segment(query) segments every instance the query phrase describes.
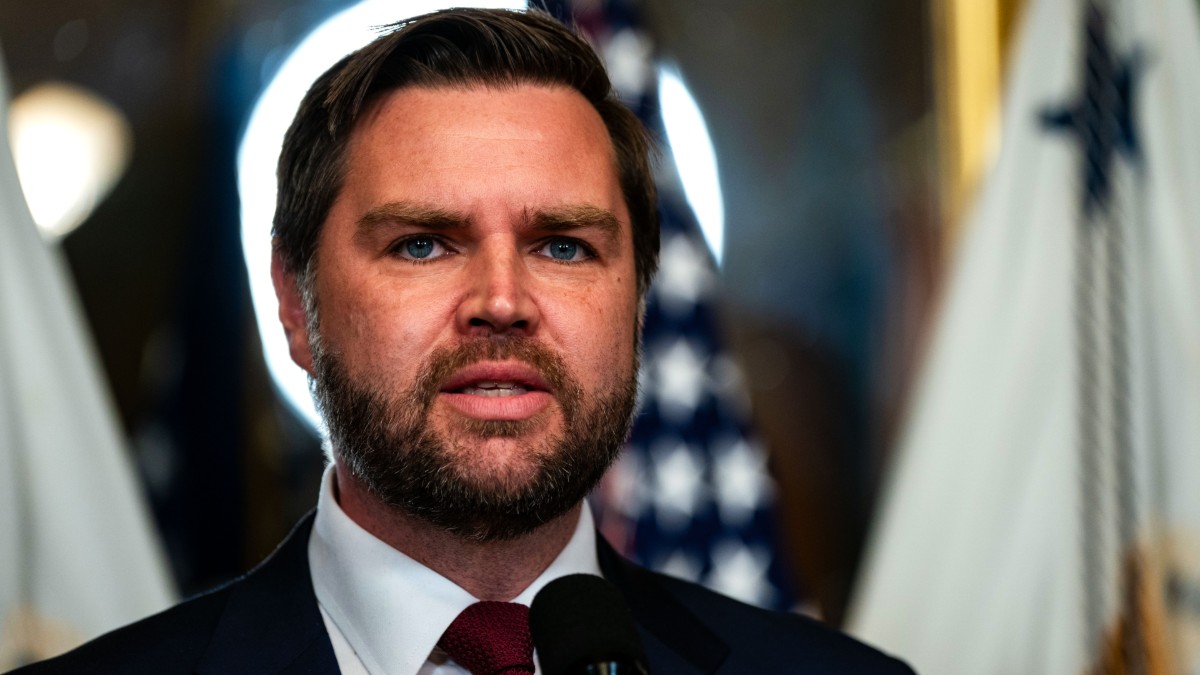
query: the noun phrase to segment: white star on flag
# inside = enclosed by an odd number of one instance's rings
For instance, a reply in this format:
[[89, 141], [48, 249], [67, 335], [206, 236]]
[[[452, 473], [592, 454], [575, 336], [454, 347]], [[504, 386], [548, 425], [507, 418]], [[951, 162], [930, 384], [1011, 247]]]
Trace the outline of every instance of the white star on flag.
[[770, 560], [769, 553], [762, 547], [748, 547], [738, 541], [726, 540], [714, 545], [712, 556], [713, 566], [704, 584], [733, 598], [761, 606], [768, 604], [772, 600], [773, 592], [766, 578]]
[[653, 63], [654, 46], [650, 38], [640, 31], [630, 28], [625, 28], [614, 34], [602, 47], [603, 56], [614, 88], [625, 101], [635, 101], [645, 93], [654, 75]]
[[608, 491], [608, 502], [626, 516], [634, 518], [640, 516], [646, 507], [648, 487], [643, 479], [642, 454], [637, 446], [629, 446], [612, 466], [605, 478]]
[[660, 414], [672, 423], [679, 424], [687, 421], [694, 413], [706, 389], [705, 358], [693, 348], [687, 339], [679, 338], [664, 350], [660, 351], [652, 361], [653, 377], [655, 396]]
[[655, 282], [655, 288], [663, 310], [668, 314], [677, 318], [693, 310], [698, 301], [708, 292], [712, 284], [712, 273], [705, 253], [697, 249], [689, 236], [677, 234], [667, 239], [661, 248], [659, 269]]
[[681, 549], [676, 551], [667, 559], [655, 567], [659, 572], [678, 578], [698, 582], [702, 571], [702, 564], [696, 557]]
[[747, 523], [772, 492], [772, 485], [766, 470], [766, 455], [762, 449], [752, 445], [742, 438], [735, 437], [725, 439], [715, 445], [714, 458], [714, 482], [715, 496], [721, 519], [727, 525], [737, 527]]
[[677, 441], [668, 447], [656, 447], [652, 454], [654, 458], [654, 491], [652, 496], [659, 525], [665, 529], [675, 531], [687, 526], [690, 519], [695, 513], [704, 491], [704, 466], [698, 459], [695, 451], [682, 441]]

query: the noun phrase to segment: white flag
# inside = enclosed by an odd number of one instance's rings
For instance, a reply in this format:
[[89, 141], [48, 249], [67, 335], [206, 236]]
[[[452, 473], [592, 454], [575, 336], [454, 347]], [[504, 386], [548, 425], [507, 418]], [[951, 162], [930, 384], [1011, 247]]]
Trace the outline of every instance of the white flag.
[[39, 236], [21, 192], [8, 141], [8, 90], [0, 61], [0, 672], [26, 661], [48, 657], [171, 604], [174, 593], [95, 358], [63, 263]]
[[[923, 675], [1057, 675], [1090, 672], [1200, 673], [1200, 29], [1194, 0], [1030, 0], [1005, 97], [1002, 151], [969, 224], [887, 486], [852, 612], [851, 632], [905, 658]], [[1087, 18], [1103, 15], [1113, 80], [1089, 90], [1085, 59], [1101, 50], [1083, 31]], [[1120, 119], [1115, 137], [1088, 137], [1083, 100], [1098, 91], [1108, 113]]]

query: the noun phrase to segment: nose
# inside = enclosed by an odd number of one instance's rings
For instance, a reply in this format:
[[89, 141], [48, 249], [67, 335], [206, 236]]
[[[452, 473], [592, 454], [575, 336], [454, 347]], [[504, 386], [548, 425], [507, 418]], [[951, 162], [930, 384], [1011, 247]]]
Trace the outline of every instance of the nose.
[[467, 335], [484, 336], [496, 334], [532, 334], [538, 326], [539, 313], [530, 288], [532, 280], [521, 254], [512, 242], [489, 241], [479, 249], [474, 258], [466, 267], [468, 290], [458, 309], [457, 321], [460, 331]]

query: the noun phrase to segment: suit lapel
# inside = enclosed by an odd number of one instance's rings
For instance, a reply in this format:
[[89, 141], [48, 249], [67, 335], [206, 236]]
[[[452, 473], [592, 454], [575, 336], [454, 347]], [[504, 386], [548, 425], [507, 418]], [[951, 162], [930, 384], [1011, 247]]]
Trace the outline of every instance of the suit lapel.
[[729, 655], [729, 647], [663, 588], [653, 573], [633, 564], [616, 553], [604, 538], [597, 534], [597, 551], [602, 574], [621, 591], [633, 614], [647, 652], [651, 672], [708, 674], [714, 672]]
[[339, 672], [334, 653], [323, 623], [313, 589], [308, 563], [307, 548], [313, 517], [311, 512], [295, 527], [290, 535], [268, 559], [232, 586], [229, 597], [206, 653], [196, 669], [198, 673], [245, 674], [278, 673], [292, 675], [335, 674]]

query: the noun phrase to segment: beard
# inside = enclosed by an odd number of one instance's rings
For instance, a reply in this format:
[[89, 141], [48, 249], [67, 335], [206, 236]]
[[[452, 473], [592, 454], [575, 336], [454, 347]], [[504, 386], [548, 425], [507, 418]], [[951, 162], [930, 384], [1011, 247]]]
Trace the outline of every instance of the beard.
[[[334, 448], [349, 471], [386, 505], [473, 542], [513, 540], [566, 513], [592, 490], [619, 453], [631, 425], [636, 398], [636, 356], [629, 375], [604, 392], [588, 397], [558, 355], [524, 337], [483, 337], [433, 351], [407, 391], [386, 392], [372, 386], [366, 378], [352, 378], [338, 355], [317, 338], [313, 345], [314, 376], [311, 383], [316, 403], [327, 425]], [[429, 415], [443, 384], [457, 370], [483, 360], [517, 360], [536, 368], [553, 392], [561, 418], [561, 431], [520, 450], [532, 463], [531, 471], [507, 466], [488, 476], [479, 476], [479, 466], [471, 466], [471, 457], [479, 452], [470, 444], [492, 438], [520, 439], [547, 427], [553, 408], [523, 420], [458, 419], [458, 433], [448, 437], [432, 430]]]

